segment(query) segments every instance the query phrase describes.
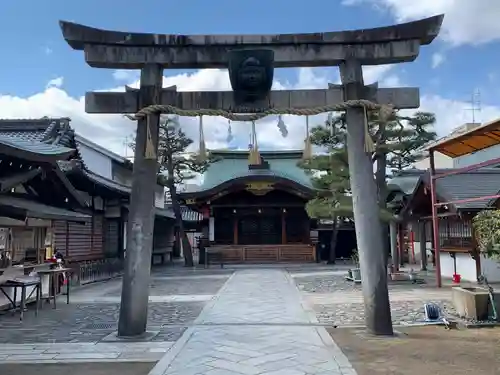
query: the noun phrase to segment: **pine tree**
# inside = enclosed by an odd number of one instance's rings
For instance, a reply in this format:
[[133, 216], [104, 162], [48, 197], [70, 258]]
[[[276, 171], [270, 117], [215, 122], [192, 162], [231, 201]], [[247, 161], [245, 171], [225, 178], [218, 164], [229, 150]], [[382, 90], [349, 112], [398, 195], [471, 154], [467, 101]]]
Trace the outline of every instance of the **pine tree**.
[[429, 142], [436, 140], [437, 136], [434, 127], [436, 119], [434, 114], [426, 112], [417, 112], [410, 117], [398, 116], [396, 120], [392, 125], [391, 133], [387, 136], [391, 145], [390, 152], [387, 156], [387, 165], [393, 173], [406, 169], [420, 159], [420, 157], [417, 151]]
[[[311, 217], [321, 219], [329, 219], [333, 221], [333, 228], [331, 249], [334, 249], [339, 221], [345, 217], [353, 217], [352, 206], [352, 200], [350, 196], [349, 171], [345, 138], [346, 132], [345, 113], [329, 119], [324, 125], [314, 127], [311, 131], [311, 143], [326, 151], [326, 154], [314, 156], [310, 161], [302, 163], [302, 167], [311, 174], [313, 185], [318, 191], [317, 196], [309, 202], [306, 207]], [[369, 113], [368, 123], [369, 131], [375, 144], [375, 152], [372, 156], [373, 162], [376, 166], [375, 177], [378, 190], [380, 213], [383, 224], [383, 233], [384, 245], [387, 250], [390, 248], [388, 222], [394, 219], [393, 215], [387, 208], [387, 166], [394, 170], [401, 170], [408, 167], [418, 160], [417, 150], [430, 141], [436, 139], [436, 134], [433, 130], [435, 119], [434, 114], [423, 112], [417, 112], [412, 116], [403, 116], [397, 113], [383, 123], [378, 120], [377, 112]], [[333, 264], [335, 255], [331, 250], [328, 261]]]
[[159, 170], [159, 176], [163, 185], [166, 186], [170, 195], [175, 218], [175, 227], [180, 236], [182, 245], [185, 262], [185, 266], [190, 267], [194, 266], [192, 248], [184, 228], [182, 217], [181, 209], [177, 194], [177, 186], [188, 180], [195, 178], [197, 174], [205, 172], [209, 165], [210, 161], [187, 152], [187, 148], [194, 142], [181, 129], [176, 119], [172, 117], [167, 117], [162, 121], [160, 121], [159, 132], [159, 148], [158, 152]]
[[349, 197], [350, 189], [349, 174], [347, 158], [347, 151], [345, 147], [345, 133], [331, 133], [329, 128], [322, 126], [317, 126], [311, 130], [311, 140], [312, 144], [326, 148], [329, 150], [328, 154], [317, 155], [306, 162], [302, 163], [302, 167], [311, 174], [312, 183], [314, 187], [318, 192], [317, 196], [306, 204], [306, 209], [310, 217], [317, 219], [321, 219], [332, 220], [332, 234], [330, 244], [330, 250], [328, 258], [328, 263], [335, 264], [336, 256], [335, 250], [339, 224], [344, 216], [352, 217], [352, 202]]

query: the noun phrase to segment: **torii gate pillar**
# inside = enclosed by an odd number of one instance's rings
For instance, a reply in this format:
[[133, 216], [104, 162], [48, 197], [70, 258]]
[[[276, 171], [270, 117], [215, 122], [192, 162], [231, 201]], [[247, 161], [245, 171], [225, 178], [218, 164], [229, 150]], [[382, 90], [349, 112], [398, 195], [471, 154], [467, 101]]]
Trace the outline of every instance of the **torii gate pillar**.
[[[346, 99], [369, 99], [383, 105], [386, 99], [397, 108], [418, 108], [419, 101], [414, 89], [383, 89], [374, 90], [363, 85], [362, 66], [410, 62], [417, 58], [421, 46], [430, 44], [438, 34], [443, 20], [443, 15], [403, 24], [372, 29], [309, 34], [252, 35], [170, 35], [106, 31], [68, 22], [60, 22], [64, 38], [73, 49], [85, 51], [85, 60], [91, 67], [118, 69], [141, 69], [141, 86], [139, 93], [131, 91], [124, 93], [88, 93], [86, 97], [86, 111], [92, 113], [131, 113], [151, 104], [168, 104], [183, 109], [225, 109], [234, 113], [260, 112], [269, 108], [303, 108], [335, 104]], [[178, 93], [173, 90], [161, 90], [161, 69], [187, 69], [228, 68], [229, 51], [242, 49], [266, 49], [274, 51], [274, 67], [301, 67], [340, 66], [343, 87], [326, 90], [305, 90], [282, 92], [271, 92], [265, 108], [242, 107], [233, 102], [231, 93], [215, 92]], [[393, 333], [389, 305], [385, 253], [382, 243], [376, 190], [370, 158], [364, 151], [364, 111], [359, 108], [347, 109], [348, 152], [356, 229], [360, 258], [367, 330], [373, 333], [385, 335]], [[129, 233], [119, 326], [119, 336], [135, 336], [146, 332], [154, 203], [153, 189], [157, 167], [156, 161], [144, 159], [147, 123], [140, 121], [138, 125]], [[157, 146], [158, 116], [149, 120], [149, 127], [155, 148]]]

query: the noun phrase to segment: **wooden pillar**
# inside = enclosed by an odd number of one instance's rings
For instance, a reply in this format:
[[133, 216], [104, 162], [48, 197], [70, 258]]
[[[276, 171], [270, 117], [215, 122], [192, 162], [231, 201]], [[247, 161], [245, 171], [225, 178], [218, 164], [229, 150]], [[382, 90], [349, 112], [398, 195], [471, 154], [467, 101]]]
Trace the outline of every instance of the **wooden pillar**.
[[426, 272], [427, 268], [427, 251], [426, 253], [427, 247], [426, 245], [427, 241], [426, 240], [425, 221], [420, 221], [418, 222], [419, 230], [419, 247], [421, 259], [421, 270]]
[[436, 190], [434, 177], [435, 173], [435, 168], [434, 151], [430, 149], [429, 158], [430, 166], [429, 177], [430, 181], [431, 199], [432, 219], [433, 241], [434, 254], [436, 278], [436, 285], [438, 288], [442, 287], [441, 273], [440, 256], [440, 248], [439, 225], [439, 221], [438, 214]]
[[306, 229], [305, 234], [304, 243], [309, 244], [311, 244], [311, 239], [310, 235], [311, 227], [311, 223], [309, 218], [306, 213], [305, 218], [302, 219], [305, 221], [304, 225]]
[[[148, 311], [150, 274], [155, 210], [155, 196], [158, 167], [157, 158], [159, 127], [159, 114], [154, 114], [138, 120], [134, 158], [133, 177], [127, 235], [127, 249], [125, 259], [125, 266], [122, 287], [121, 302], [118, 326], [118, 336], [123, 337], [139, 336], [145, 333], [147, 325]], [[141, 70], [139, 97], [139, 107], [143, 108], [152, 105], [161, 103], [163, 72], [162, 66], [154, 64], [145, 64]], [[147, 150], [148, 145], [152, 146], [152, 156]]]
[[70, 234], [69, 227], [69, 223], [70, 222], [66, 221], [66, 225], [65, 232], [66, 230], [65, 247], [66, 247], [65, 252], [65, 257], [68, 258], [69, 256], [69, 232]]
[[390, 224], [390, 242], [392, 261], [392, 268], [394, 272], [400, 271], [399, 270], [399, 257], [397, 241], [398, 229], [398, 225], [396, 221], [391, 221]]
[[286, 228], [286, 210], [284, 207], [281, 211], [281, 240], [282, 244], [286, 244], [287, 243]]
[[400, 224], [398, 227], [398, 232], [399, 252], [399, 258], [400, 266], [404, 266], [404, 241], [405, 243], [404, 234], [404, 224]]
[[93, 195], [91, 199], [92, 203], [92, 209], [90, 227], [91, 225], [90, 232], [90, 253], [93, 253], [94, 239], [94, 222], [95, 204], [95, 198]]
[[471, 219], [471, 228], [472, 248], [473, 250], [471, 254], [472, 258], [475, 260], [476, 270], [476, 279], [477, 279], [483, 274], [481, 264], [481, 254], [479, 249], [479, 245], [478, 245], [476, 233], [472, 225], [472, 216]]
[[238, 219], [237, 212], [234, 212], [233, 219], [233, 243], [234, 245], [238, 245]]

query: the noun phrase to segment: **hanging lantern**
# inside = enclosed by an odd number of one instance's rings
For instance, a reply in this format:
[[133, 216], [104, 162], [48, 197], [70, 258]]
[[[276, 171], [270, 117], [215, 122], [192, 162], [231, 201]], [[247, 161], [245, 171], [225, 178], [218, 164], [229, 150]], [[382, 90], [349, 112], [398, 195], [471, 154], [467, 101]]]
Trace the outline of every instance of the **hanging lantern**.
[[309, 116], [306, 116], [306, 137], [304, 142], [303, 159], [304, 160], [310, 160], [312, 157], [312, 145], [310, 140], [309, 127]]

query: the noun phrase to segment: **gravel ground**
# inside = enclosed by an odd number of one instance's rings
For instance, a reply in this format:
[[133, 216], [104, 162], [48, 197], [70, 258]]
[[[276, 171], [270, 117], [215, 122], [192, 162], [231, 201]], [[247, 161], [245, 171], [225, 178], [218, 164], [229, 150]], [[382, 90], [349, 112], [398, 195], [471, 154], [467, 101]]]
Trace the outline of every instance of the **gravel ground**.
[[442, 327], [428, 326], [424, 327], [398, 328], [399, 335], [393, 338], [377, 337], [370, 336], [359, 330], [343, 329], [330, 329], [329, 331], [334, 340], [348, 358], [359, 375], [419, 375], [423, 374], [444, 375], [500, 375], [500, 329], [490, 329], [446, 330]]
[[[299, 290], [308, 293], [332, 293], [342, 291], [350, 291], [357, 290], [361, 291], [361, 284], [356, 284], [350, 281], [346, 280], [344, 276], [340, 275], [322, 275], [320, 276], [316, 276], [294, 277], [295, 282]], [[426, 284], [412, 284], [408, 282], [395, 282], [389, 281], [389, 290], [396, 290], [421, 288], [426, 289], [424, 288], [434, 287], [434, 285]]]
[[[364, 325], [364, 305], [361, 303], [351, 303], [349, 304], [339, 304], [315, 305], [314, 308], [317, 317], [320, 323], [338, 326], [355, 326]], [[391, 303], [391, 316], [394, 324], [401, 324], [407, 322], [412, 322], [423, 321], [425, 317], [423, 306], [423, 302], [419, 301], [397, 301]], [[445, 315], [452, 316], [455, 312], [450, 302], [436, 301], [427, 301], [433, 302], [439, 305]]]
[[[406, 282], [390, 282], [389, 287], [391, 294], [396, 296], [398, 300], [391, 300], [391, 311], [392, 319], [395, 324], [400, 324], [406, 322], [414, 322], [424, 320], [424, 303], [435, 303], [439, 305], [446, 316], [454, 316], [456, 313], [449, 300], [429, 300], [425, 299], [425, 289], [431, 290], [434, 286], [427, 284], [413, 284]], [[305, 293], [314, 294], [331, 294], [334, 302], [334, 295], [340, 296], [347, 295], [361, 295], [361, 284], [356, 284], [346, 280], [343, 275], [315, 275], [317, 276], [294, 277], [295, 282], [299, 290]], [[312, 306], [320, 323], [329, 324], [339, 326], [364, 325], [364, 307], [363, 303], [355, 302], [349, 303], [332, 303], [324, 304], [318, 303]], [[422, 300], [404, 300], [405, 296], [405, 291], [414, 291], [417, 290], [422, 290]]]

